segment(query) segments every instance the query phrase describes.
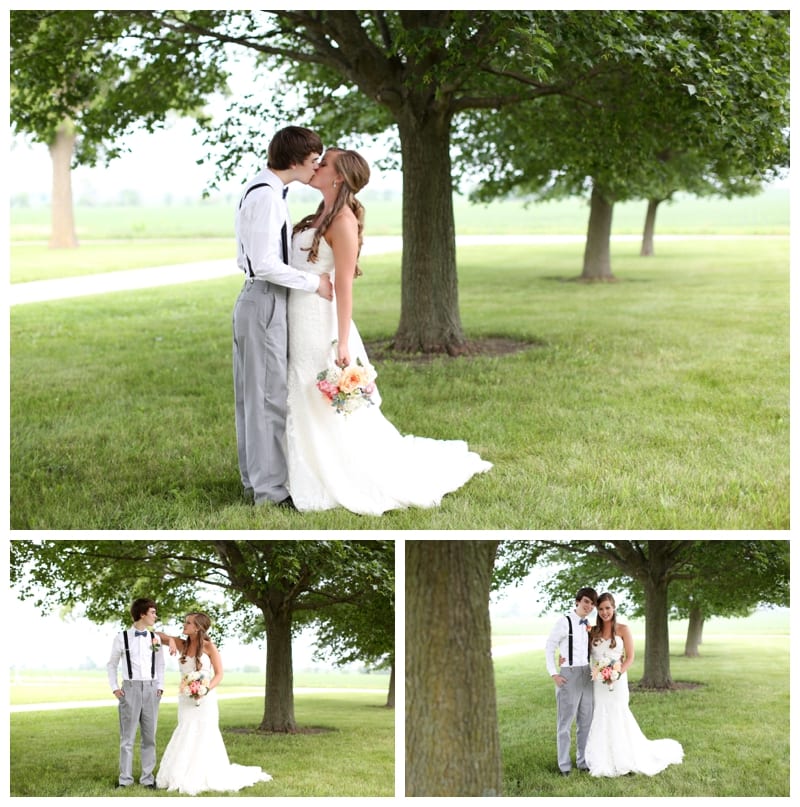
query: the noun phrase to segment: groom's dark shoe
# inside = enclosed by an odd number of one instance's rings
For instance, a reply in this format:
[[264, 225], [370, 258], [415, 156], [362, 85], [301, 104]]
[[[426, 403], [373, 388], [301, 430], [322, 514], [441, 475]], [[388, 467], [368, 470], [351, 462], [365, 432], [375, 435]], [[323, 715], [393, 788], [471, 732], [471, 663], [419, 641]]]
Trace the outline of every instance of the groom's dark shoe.
[[560, 770], [559, 772], [561, 776], [562, 776], [566, 777], [571, 775], [571, 770]]
[[297, 509], [291, 497], [292, 496], [288, 496], [279, 502], [277, 502], [277, 506], [280, 507], [292, 510], [297, 510]]

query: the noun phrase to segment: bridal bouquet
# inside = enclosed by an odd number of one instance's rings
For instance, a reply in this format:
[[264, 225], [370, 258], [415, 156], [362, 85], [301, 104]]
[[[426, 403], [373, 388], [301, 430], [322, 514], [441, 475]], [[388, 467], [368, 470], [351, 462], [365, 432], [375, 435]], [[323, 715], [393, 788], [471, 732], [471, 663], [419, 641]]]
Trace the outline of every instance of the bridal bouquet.
[[621, 661], [616, 661], [612, 662], [610, 659], [604, 658], [593, 663], [591, 673], [593, 681], [600, 681], [608, 686], [611, 692], [614, 688], [614, 683], [621, 677]]
[[204, 670], [197, 670], [183, 675], [181, 681], [179, 690], [181, 695], [194, 699], [196, 706], [200, 706], [200, 699], [209, 693], [209, 687], [210, 677], [208, 672]]
[[341, 368], [334, 364], [317, 375], [316, 385], [324, 397], [338, 413], [349, 414], [355, 411], [364, 405], [372, 405], [374, 402], [371, 397], [375, 390], [374, 382], [377, 376], [375, 369], [370, 364], [364, 365], [358, 357], [355, 365]]

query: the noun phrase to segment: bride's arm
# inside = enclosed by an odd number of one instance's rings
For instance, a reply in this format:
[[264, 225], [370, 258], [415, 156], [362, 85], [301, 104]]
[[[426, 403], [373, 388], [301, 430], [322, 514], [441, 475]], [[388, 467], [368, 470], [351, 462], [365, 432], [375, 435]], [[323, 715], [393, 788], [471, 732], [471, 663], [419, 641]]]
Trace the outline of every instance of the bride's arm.
[[326, 238], [333, 249], [335, 270], [335, 301], [337, 310], [338, 330], [337, 355], [339, 366], [344, 367], [350, 365], [349, 345], [350, 325], [352, 317], [352, 286], [355, 275], [358, 256], [358, 226], [354, 216], [349, 209], [345, 209], [332, 222], [326, 233]]
[[221, 656], [214, 643], [206, 639], [205, 646], [205, 651], [209, 658], [214, 671], [214, 675], [209, 685], [209, 690], [214, 689], [223, 680], [224, 674]]
[[618, 625], [618, 633], [623, 641], [625, 649], [625, 657], [621, 667], [620, 674], [625, 673], [632, 665], [635, 658], [634, 642], [631, 630], [627, 625]]
[[167, 643], [171, 655], [175, 655], [178, 651], [183, 652], [185, 645], [185, 641], [179, 637], [174, 637], [160, 631], [154, 631], [159, 637], [163, 643]]

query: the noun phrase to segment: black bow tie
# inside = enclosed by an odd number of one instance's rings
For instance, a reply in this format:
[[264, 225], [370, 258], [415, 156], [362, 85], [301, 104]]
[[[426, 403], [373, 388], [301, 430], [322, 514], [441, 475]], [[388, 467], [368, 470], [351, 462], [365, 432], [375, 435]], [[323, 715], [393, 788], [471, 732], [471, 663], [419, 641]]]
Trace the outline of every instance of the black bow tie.
[[283, 198], [285, 199], [288, 193], [288, 186], [283, 188]]
[[146, 636], [148, 635], [148, 631], [141, 631], [135, 630], [135, 636]]
[[584, 618], [580, 620], [579, 624], [582, 625], [588, 625], [588, 619]]

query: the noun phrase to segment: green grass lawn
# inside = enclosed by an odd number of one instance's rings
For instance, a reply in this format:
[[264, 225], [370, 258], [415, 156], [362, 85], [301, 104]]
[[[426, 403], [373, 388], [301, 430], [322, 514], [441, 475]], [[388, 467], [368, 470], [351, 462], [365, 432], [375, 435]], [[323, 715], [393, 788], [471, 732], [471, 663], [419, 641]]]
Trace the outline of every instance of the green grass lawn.
[[[236, 199], [212, 199], [193, 205], [129, 207], [115, 205], [75, 207], [77, 237], [82, 243], [98, 239], [136, 239], [170, 238], [181, 239], [231, 238]], [[787, 234], [789, 230], [789, 188], [771, 186], [757, 196], [733, 199], [699, 198], [683, 194], [659, 207], [657, 226], [660, 233], [706, 233], [729, 234], [744, 232], [760, 234]], [[460, 234], [541, 233], [586, 233], [588, 204], [583, 198], [533, 203], [517, 199], [498, 200], [488, 204], [472, 204], [463, 196], [455, 195], [453, 199], [456, 231]], [[366, 233], [374, 235], [396, 235], [402, 232], [401, 198], [397, 194], [389, 199], [368, 190], [360, 196], [366, 208]], [[49, 237], [50, 207], [11, 207], [11, 242], [46, 241]], [[615, 233], [641, 233], [647, 204], [642, 200], [615, 204], [613, 224]], [[320, 199], [316, 192], [298, 187], [292, 190], [290, 206], [294, 221], [315, 209]]]
[[[10, 699], [11, 705], [109, 700], [109, 694], [106, 670], [33, 670], [12, 668], [11, 674]], [[385, 697], [389, 686], [389, 674], [383, 673], [363, 674], [336, 670], [331, 672], [295, 672], [293, 679], [295, 688], [362, 689], [373, 689]], [[224, 676], [223, 694], [262, 694], [265, 686], [265, 672], [229, 671]], [[179, 673], [168, 665], [165, 674], [165, 686], [167, 694], [177, 692], [179, 681]]]
[[[526, 341], [530, 348], [514, 355], [412, 363], [393, 360], [377, 362], [384, 412], [402, 432], [441, 438], [461, 438], [495, 465], [432, 510], [410, 509], [376, 517], [356, 516], [340, 509], [311, 515], [248, 506], [241, 501], [236, 460], [230, 360], [230, 314], [240, 285], [237, 278], [14, 307], [11, 312], [11, 527], [20, 529], [787, 529], [789, 524], [789, 352], [788, 238], [760, 241], [669, 242], [653, 258], [641, 259], [636, 244], [615, 244], [612, 264], [619, 283], [592, 285], [567, 282], [580, 272], [581, 245], [461, 249], [459, 256], [459, 292], [462, 321], [469, 338], [500, 336]], [[355, 294], [355, 318], [365, 340], [389, 340], [399, 319], [399, 258], [392, 255], [365, 258]]]
[[[274, 779], [226, 796], [259, 797], [381, 797], [394, 796], [394, 712], [385, 708], [385, 691], [373, 694], [353, 692], [295, 696], [295, 715], [301, 729], [319, 729], [291, 735], [267, 735], [254, 732], [263, 712], [263, 697], [220, 701], [220, 725], [230, 760], [238, 764], [262, 766]], [[118, 717], [113, 705], [108, 708], [92, 708], [11, 714], [10, 736], [10, 796], [69, 797], [166, 796], [166, 792], [145, 790], [136, 785], [129, 791], [114, 791], [118, 768]], [[177, 705], [166, 703], [160, 707], [157, 740], [158, 754], [162, 753], [177, 723]], [[134, 761], [134, 776], [139, 777], [138, 747]]]
[[[672, 642], [670, 662], [673, 681], [697, 685], [664, 693], [631, 691], [630, 708], [645, 735], [650, 739], [668, 737], [678, 740], [684, 747], [684, 762], [652, 777], [636, 775], [610, 779], [575, 773], [567, 779], [558, 775], [556, 759], [556, 710], [553, 686], [545, 670], [543, 650], [498, 659], [495, 664], [499, 719], [504, 770], [504, 796], [528, 796], [558, 798], [582, 797], [611, 800], [628, 797], [788, 797], [790, 780], [789, 684], [789, 636], [705, 635], [700, 658], [684, 658], [682, 641]], [[640, 641], [630, 676], [632, 686], [641, 677], [644, 646]]]

